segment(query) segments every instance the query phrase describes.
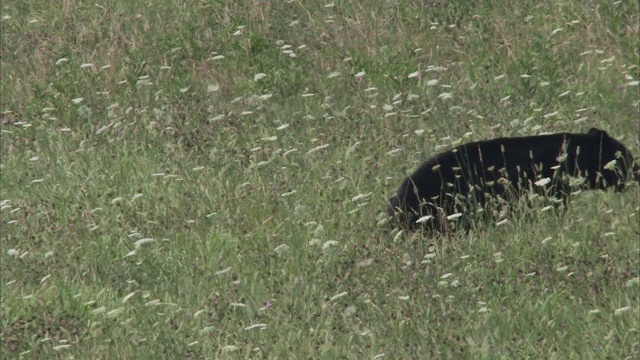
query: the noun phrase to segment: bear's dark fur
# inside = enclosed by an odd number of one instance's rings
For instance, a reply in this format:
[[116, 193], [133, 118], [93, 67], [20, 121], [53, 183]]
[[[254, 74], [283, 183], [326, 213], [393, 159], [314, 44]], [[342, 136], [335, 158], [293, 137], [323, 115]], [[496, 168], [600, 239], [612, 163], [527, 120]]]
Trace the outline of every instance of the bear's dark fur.
[[[593, 128], [586, 134], [562, 133], [524, 137], [501, 138], [464, 144], [437, 155], [424, 163], [411, 175], [405, 179], [395, 195], [390, 199], [387, 212], [392, 218], [394, 226], [412, 230], [421, 226], [427, 230], [443, 232], [448, 226], [447, 216], [460, 217], [486, 207], [489, 203], [514, 201], [530, 190], [556, 198], [566, 200], [571, 192], [567, 175], [584, 181], [584, 187], [591, 189], [602, 189], [613, 187], [619, 191], [623, 189], [632, 165], [633, 159], [627, 148], [602, 130]], [[639, 180], [640, 174], [636, 173], [636, 180]]]

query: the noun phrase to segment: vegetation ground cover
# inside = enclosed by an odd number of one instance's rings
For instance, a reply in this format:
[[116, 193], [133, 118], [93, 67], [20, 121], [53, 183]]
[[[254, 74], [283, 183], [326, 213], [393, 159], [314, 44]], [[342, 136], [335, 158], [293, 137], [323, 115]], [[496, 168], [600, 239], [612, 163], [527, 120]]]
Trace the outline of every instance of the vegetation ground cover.
[[527, 216], [442, 239], [387, 231], [384, 204], [406, 174], [431, 155], [465, 141], [557, 131], [583, 132], [593, 125], [605, 129], [639, 156], [640, 9], [637, 1], [358, 1], [310, 2], [288, 1], [209, 1], [83, 2], [70, 0], [60, 3], [29, 1], [2, 3], [0, 122], [1, 356], [5, 358], [186, 358], [197, 359], [240, 358], [637, 358], [640, 354], [639, 186], [631, 183], [625, 193], [585, 192], [575, 197], [563, 217], [538, 207]]

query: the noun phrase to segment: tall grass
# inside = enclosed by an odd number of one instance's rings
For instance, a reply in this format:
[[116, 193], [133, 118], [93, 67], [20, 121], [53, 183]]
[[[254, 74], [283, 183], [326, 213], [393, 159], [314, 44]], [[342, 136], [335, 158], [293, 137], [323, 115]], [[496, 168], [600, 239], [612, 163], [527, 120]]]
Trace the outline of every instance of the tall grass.
[[525, 220], [515, 218], [501, 226], [488, 226], [445, 239], [387, 232], [381, 211], [403, 177], [429, 156], [464, 141], [556, 131], [584, 131], [592, 126], [602, 127], [639, 156], [639, 8], [635, 1], [452, 2], [442, 1], [339, 1], [330, 3], [282, 1], [194, 2], [4, 2], [2, 9], [0, 118], [1, 186], [1, 354], [3, 358], [411, 358], [633, 358], [639, 356], [639, 187], [633, 183], [625, 193], [589, 192], [575, 198], [563, 218], [538, 210]]

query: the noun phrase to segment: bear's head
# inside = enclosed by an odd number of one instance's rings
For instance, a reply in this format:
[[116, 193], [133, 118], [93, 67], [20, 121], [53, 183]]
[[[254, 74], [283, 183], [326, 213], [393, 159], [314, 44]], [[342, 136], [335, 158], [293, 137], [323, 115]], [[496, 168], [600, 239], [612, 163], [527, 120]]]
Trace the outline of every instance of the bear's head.
[[599, 182], [598, 187], [614, 186], [617, 191], [622, 191], [631, 171], [634, 174], [634, 178], [640, 182], [640, 175], [638, 165], [633, 165], [633, 157], [628, 149], [621, 143], [609, 135], [606, 131], [595, 128], [590, 128], [588, 135], [595, 137], [598, 144], [599, 154], [599, 162], [601, 178]]

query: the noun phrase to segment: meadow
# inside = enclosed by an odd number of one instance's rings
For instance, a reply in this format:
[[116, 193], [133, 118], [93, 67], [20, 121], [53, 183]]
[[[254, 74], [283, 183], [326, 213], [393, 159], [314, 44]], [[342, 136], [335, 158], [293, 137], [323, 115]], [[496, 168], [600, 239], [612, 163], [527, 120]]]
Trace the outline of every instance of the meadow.
[[593, 126], [605, 129], [640, 158], [640, 11], [638, 1], [553, 0], [493, 1], [400, 0], [394, 1], [156, 1], [52, 2], [28, 0], [2, 2], [0, 66], [0, 242], [0, 357], [20, 359], [363, 359], [458, 358], [631, 359], [640, 357], [640, 185], [631, 182], [625, 192], [586, 191], [574, 197], [565, 215], [533, 207], [525, 217], [478, 227], [467, 233], [432, 237], [389, 230], [384, 212], [386, 202], [406, 175], [432, 155], [466, 141], [564, 131], [585, 132]]

